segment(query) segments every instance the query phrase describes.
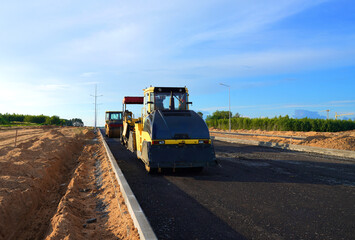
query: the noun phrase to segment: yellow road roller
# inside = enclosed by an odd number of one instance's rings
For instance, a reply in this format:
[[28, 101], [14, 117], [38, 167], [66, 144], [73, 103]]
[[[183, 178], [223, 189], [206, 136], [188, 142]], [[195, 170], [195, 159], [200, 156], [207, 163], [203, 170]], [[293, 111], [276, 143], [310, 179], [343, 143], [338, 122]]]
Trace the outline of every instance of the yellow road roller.
[[159, 171], [163, 168], [192, 168], [200, 170], [208, 166], [215, 166], [217, 163], [208, 128], [204, 120], [195, 112], [188, 108], [192, 103], [188, 101], [189, 96], [187, 87], [149, 87], [144, 90], [143, 104], [141, 118], [135, 120], [134, 125], [129, 134], [125, 135], [128, 147], [131, 151], [136, 152], [138, 158], [144, 162], [147, 171], [157, 170]]

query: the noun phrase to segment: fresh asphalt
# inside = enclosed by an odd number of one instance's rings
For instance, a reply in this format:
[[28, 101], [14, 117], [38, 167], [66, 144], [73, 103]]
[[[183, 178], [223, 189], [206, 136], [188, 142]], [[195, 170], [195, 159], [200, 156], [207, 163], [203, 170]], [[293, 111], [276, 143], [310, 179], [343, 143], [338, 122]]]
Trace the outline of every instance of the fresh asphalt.
[[145, 171], [144, 164], [132, 153], [123, 147], [117, 138], [106, 139], [110, 148], [158, 238], [163, 239], [353, 239], [355, 232], [355, 164], [347, 159], [261, 147], [214, 141], [216, 155], [220, 162], [220, 166], [206, 169], [199, 173], [186, 170], [174, 172], [167, 170], [157, 174], [149, 174]]

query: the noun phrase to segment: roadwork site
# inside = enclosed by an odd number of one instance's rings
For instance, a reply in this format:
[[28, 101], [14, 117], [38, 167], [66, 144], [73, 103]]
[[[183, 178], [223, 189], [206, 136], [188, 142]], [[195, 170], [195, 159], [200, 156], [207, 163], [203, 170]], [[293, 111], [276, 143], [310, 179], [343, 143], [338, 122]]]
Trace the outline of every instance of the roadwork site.
[[[298, 152], [218, 141], [213, 142], [215, 152], [218, 162], [218, 166], [204, 168], [201, 172], [190, 169], [161, 169], [160, 173], [149, 174], [137, 156], [122, 145], [119, 138], [103, 137], [111, 151], [158, 239], [351, 239], [355, 233], [355, 160], [312, 153]], [[15, 145], [15, 130], [0, 130], [0, 239], [140, 239], [136, 229], [100, 138], [90, 128], [58, 127], [19, 128]], [[105, 134], [103, 128], [100, 133]]]
[[83, 128], [60, 128], [41, 127], [37, 128], [18, 129], [17, 147], [14, 147], [14, 130], [0, 131], [0, 239], [140, 239], [129, 214], [118, 185], [111, 172], [111, 167], [108, 162], [105, 150], [94, 134], [92, 130]]
[[200, 173], [185, 169], [178, 169], [174, 172], [170, 169], [163, 169], [161, 174], [150, 175], [146, 173], [143, 162], [139, 161], [135, 155], [122, 146], [118, 138], [105, 138], [108, 144], [159, 240], [160, 239], [351, 239], [355, 232], [355, 208], [354, 204], [355, 194], [355, 166], [354, 161], [337, 157], [330, 157], [325, 155], [296, 152], [264, 147], [246, 145], [215, 141], [214, 146], [219, 166], [207, 168]]

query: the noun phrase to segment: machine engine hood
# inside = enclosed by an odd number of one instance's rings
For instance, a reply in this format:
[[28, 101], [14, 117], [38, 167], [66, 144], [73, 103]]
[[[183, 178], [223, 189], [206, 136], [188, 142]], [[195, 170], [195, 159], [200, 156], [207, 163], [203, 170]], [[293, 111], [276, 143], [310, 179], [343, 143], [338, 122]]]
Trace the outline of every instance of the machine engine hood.
[[209, 139], [210, 137], [208, 128], [206, 124], [202, 118], [198, 114], [191, 110], [187, 110], [183, 111], [179, 110], [174, 111], [158, 110], [152, 113], [147, 118], [144, 124], [144, 130], [149, 132], [152, 139]]

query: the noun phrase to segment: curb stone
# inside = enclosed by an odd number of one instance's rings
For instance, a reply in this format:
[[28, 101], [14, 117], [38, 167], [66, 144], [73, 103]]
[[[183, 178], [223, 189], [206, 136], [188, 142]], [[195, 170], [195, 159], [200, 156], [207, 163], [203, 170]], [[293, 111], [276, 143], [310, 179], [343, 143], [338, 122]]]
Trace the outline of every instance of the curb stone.
[[99, 131], [100, 138], [106, 150], [106, 152], [117, 180], [120, 186], [121, 191], [130, 214], [134, 223], [134, 225], [137, 229], [141, 240], [158, 240], [151, 226], [139, 204], [129, 185], [117, 163], [103, 136], [100, 129]]

